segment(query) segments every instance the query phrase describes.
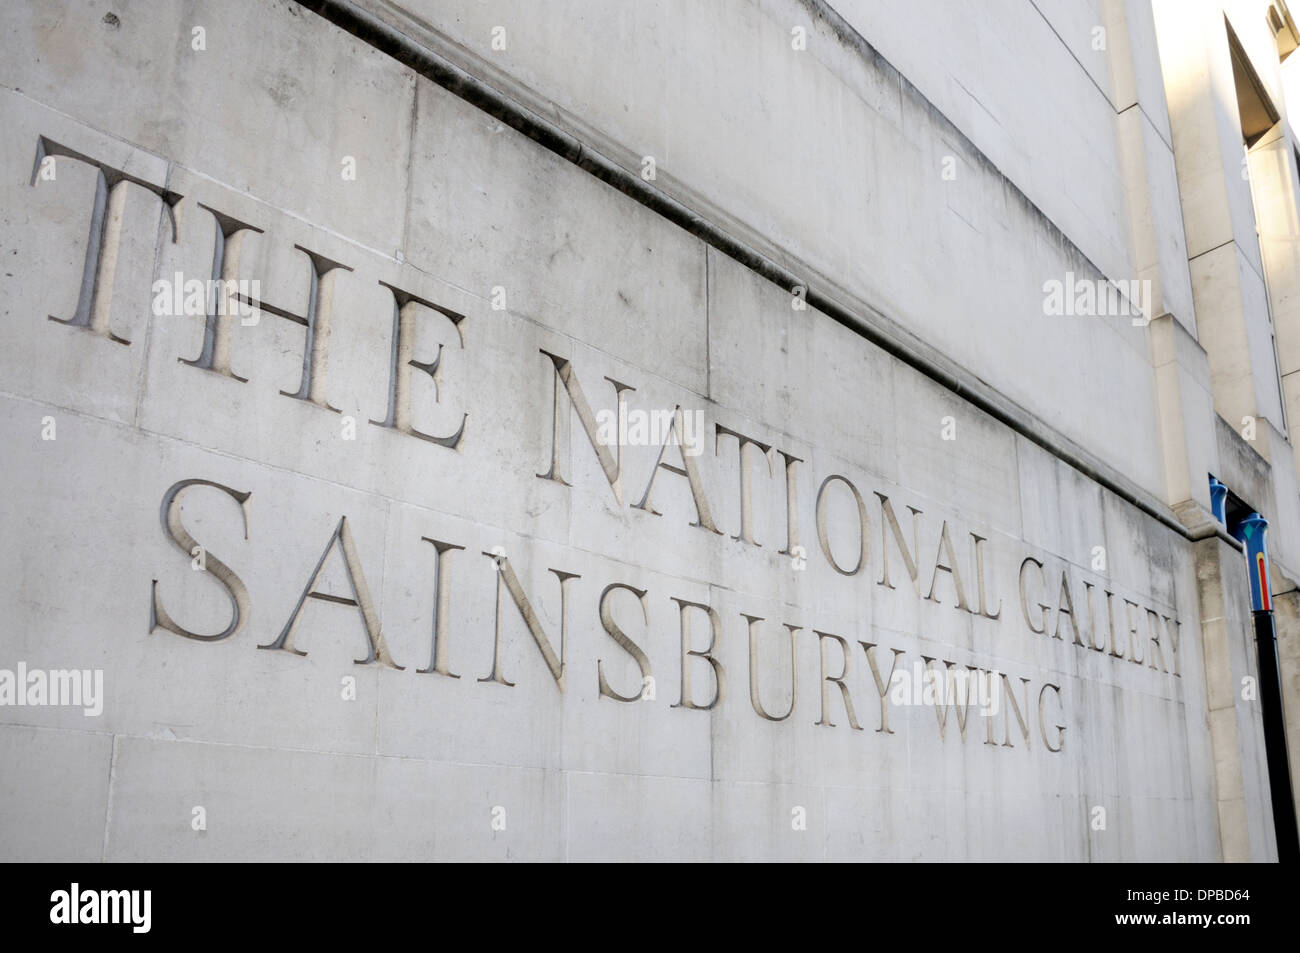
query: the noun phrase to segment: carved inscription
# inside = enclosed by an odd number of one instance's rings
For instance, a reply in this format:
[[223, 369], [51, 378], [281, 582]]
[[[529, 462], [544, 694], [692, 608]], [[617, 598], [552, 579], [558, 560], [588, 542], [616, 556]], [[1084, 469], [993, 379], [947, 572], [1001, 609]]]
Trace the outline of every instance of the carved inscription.
[[[355, 613], [364, 633], [356, 663], [458, 680], [473, 664], [488, 687], [512, 688], [503, 663], [504, 619], [519, 618], [560, 694], [578, 677], [611, 704], [653, 701], [657, 662], [645, 648], [652, 619], [673, 618], [677, 657], [671, 661], [676, 710], [709, 712], [729, 703], [727, 667], [742, 645], [750, 709], [762, 720], [782, 724], [801, 712], [824, 728], [892, 735], [891, 715], [907, 693], [929, 693], [939, 741], [977, 739], [989, 747], [1063, 751], [1067, 728], [1061, 685], [983, 664], [909, 652], [869, 633], [819, 630], [816, 618], [772, 618], [744, 611], [723, 613], [703, 597], [649, 590], [619, 579], [587, 579], [561, 566], [544, 565], [548, 591], [528, 592], [512, 559], [497, 551], [468, 559], [469, 541], [424, 536], [429, 617], [428, 642], [413, 671], [393, 658], [358, 548], [349, 515], [341, 513], [314, 566], [302, 566], [303, 587], [289, 616], [262, 649], [306, 656], [313, 642], [301, 623], [309, 598]], [[550, 449], [533, 472], [540, 479], [571, 488], [567, 467], [585, 452], [597, 462], [617, 512], [632, 522], [664, 519], [652, 500], [672, 483], [689, 497], [694, 519], [679, 526], [701, 546], [741, 543], [747, 551], [780, 549], [790, 563], [807, 562], [799, 521], [801, 488], [818, 487], [810, 499], [820, 557], [842, 587], [858, 587], [877, 599], [903, 600], [988, 632], [1008, 627], [1110, 666], [1139, 665], [1153, 678], [1181, 678], [1178, 618], [1070, 564], [1033, 552], [990, 558], [990, 536], [967, 530], [845, 470], [809, 483], [808, 465], [789, 448], [748, 435], [733, 421], [713, 420], [713, 460], [735, 460], [735, 525], [727, 525], [709, 494], [705, 467], [721, 465], [687, 444], [683, 406], [674, 406], [654, 444], [637, 456], [601, 437], [600, 413], [622, 422], [640, 393], [634, 384], [585, 374], [571, 359], [542, 349], [529, 372], [551, 388], [550, 415], [540, 414]], [[442, 453], [458, 453], [472, 417], [452, 398], [460, 425], [432, 434], [416, 427], [416, 370], [433, 380], [432, 403], [442, 403], [441, 362], [475, 359], [467, 317], [437, 302], [381, 280], [391, 334], [386, 365], [386, 406], [375, 409], [369, 423], [425, 443], [432, 467]], [[184, 197], [42, 137], [35, 166], [51, 155], [84, 163], [97, 173], [77, 310], [51, 320], [126, 347], [131, 343], [112, 330], [112, 290], [128, 186], [160, 200], [178, 241], [176, 207]], [[298, 389], [280, 394], [336, 414], [327, 397], [331, 336], [336, 282], [357, 280], [352, 267], [295, 244], [302, 257], [308, 304], [300, 313], [245, 296], [241, 303], [304, 328]], [[248, 587], [223, 559], [204, 550], [203, 571], [213, 576], [230, 602], [229, 622], [218, 632], [202, 633], [185, 627], [185, 614], [151, 582], [149, 628], [206, 643], [234, 638], [249, 624], [252, 608]], [[160, 502], [161, 530], [187, 557], [203, 547], [182, 522], [182, 500], [192, 493], [216, 494], [236, 503], [245, 541], [257, 541], [250, 492], [192, 474], [179, 474]], [[235, 286], [246, 241], [266, 241], [264, 228], [202, 204], [215, 239], [211, 278], [221, 289]], [[175, 356], [190, 367], [246, 383], [233, 369], [231, 310], [212, 300], [204, 314], [202, 348], [196, 357]], [[469, 573], [494, 574], [495, 608], [492, 633], [454, 632], [450, 602]], [[415, 359], [415, 328], [428, 320], [452, 325], [458, 345], [426, 362]], [[570, 628], [578, 618], [598, 624], [608, 647], [596, 659], [569, 660]], [[319, 588], [330, 555], [341, 559], [348, 585], [347, 596]], [[810, 700], [799, 696], [800, 660], [816, 659], [819, 692]], [[622, 653], [639, 671], [640, 683], [611, 675], [606, 653]], [[761, 524], [768, 502], [784, 508], [784, 527]], [[544, 624], [537, 600], [558, 610], [558, 623]], [[997, 578], [993, 566], [1019, 565], [1016, 579]], [[985, 731], [970, 730], [977, 703]], [[762, 679], [762, 666], [775, 665], [776, 678]]]

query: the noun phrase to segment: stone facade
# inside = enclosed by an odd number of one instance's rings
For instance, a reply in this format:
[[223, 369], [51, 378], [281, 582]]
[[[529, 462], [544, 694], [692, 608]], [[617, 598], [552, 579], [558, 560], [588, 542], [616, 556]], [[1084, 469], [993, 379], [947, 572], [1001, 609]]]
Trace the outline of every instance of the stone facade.
[[[0, 857], [74, 860], [1269, 860], [1277, 857], [1245, 558], [1210, 511], [1210, 475], [1267, 518], [1293, 768], [1300, 764], [1300, 498], [1288, 421], [1300, 419], [1296, 147], [1284, 108], [1294, 77], [1284, 4], [1104, 1], [970, 5], [931, 0], [579, 3], [29, 0], [5, 6], [0, 71], [0, 429], [6, 446], [0, 528], [4, 600], [0, 724]], [[1274, 123], [1260, 132], [1240, 91], [1243, 61]]]

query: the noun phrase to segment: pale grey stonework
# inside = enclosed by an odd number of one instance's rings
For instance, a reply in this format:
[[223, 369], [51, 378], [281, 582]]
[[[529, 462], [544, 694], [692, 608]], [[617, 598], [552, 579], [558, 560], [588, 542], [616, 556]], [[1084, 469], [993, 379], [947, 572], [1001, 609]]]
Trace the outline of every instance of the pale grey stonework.
[[[67, 706], [0, 706], [0, 858], [90, 860], [1275, 860], [1260, 702], [1241, 688], [1257, 671], [1244, 560], [1210, 516], [1209, 473], [1267, 516], [1295, 768], [1300, 702], [1300, 496], [1286, 416], [1300, 343], [1280, 242], [1260, 241], [1231, 149], [1236, 105], [1212, 101], [1178, 70], [1224, 5], [1194, 15], [1162, 2], [963, 4], [931, 0], [578, 3], [21, 0], [0, 10], [0, 473], [0, 668], [103, 670], [103, 715]], [[271, 310], [212, 323], [230, 370], [204, 369], [205, 316], [156, 314], [154, 282], [212, 277], [219, 227], [212, 210], [248, 229], [224, 248]], [[996, 673], [993, 717], [880, 700], [894, 657], [908, 678], [926, 659]], [[621, 389], [628, 412], [675, 411], [704, 425], [698, 456], [653, 444], [594, 449], [569, 393], [604, 420]], [[1045, 315], [1044, 282], [1067, 277], [1150, 281], [1149, 317]], [[1225, 6], [1277, 105], [1290, 79], [1257, 2]], [[399, 62], [403, 50], [459, 71], [507, 105], [496, 112]], [[106, 279], [83, 286], [98, 184], [103, 184]], [[1295, 212], [1296, 153], [1284, 148], [1275, 194]], [[582, 147], [567, 155], [520, 132], [520, 115]], [[1232, 78], [1222, 38], [1203, 53], [1206, 75]], [[1216, 227], [1237, 254], [1214, 266], [1200, 256]], [[437, 441], [385, 426], [397, 363], [398, 419]], [[310, 296], [312, 259], [340, 263]], [[306, 347], [317, 389], [298, 400]], [[314, 353], [299, 321], [315, 303]], [[394, 287], [406, 302], [396, 351]]]

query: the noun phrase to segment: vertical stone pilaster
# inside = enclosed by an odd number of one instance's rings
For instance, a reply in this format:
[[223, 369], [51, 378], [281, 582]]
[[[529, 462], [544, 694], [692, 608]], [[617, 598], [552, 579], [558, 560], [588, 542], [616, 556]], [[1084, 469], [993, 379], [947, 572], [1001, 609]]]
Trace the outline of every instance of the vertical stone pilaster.
[[[1271, 819], [1271, 806], [1257, 686], [1258, 675], [1245, 564], [1240, 552], [1217, 536], [1194, 544], [1208, 711], [1222, 858], [1226, 862], [1274, 862], [1278, 854]], [[1246, 692], [1245, 678], [1255, 679], [1255, 691]]]

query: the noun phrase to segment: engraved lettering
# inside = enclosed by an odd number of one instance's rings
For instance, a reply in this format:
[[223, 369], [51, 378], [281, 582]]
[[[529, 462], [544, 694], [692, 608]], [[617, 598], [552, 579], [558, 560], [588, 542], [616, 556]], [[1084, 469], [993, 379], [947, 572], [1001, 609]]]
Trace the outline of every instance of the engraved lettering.
[[621, 702], [641, 701], [647, 680], [653, 678], [650, 662], [646, 654], [614, 621], [609, 603], [612, 593], [619, 590], [630, 592], [638, 597], [644, 624], [649, 625], [646, 590], [619, 583], [608, 585], [602, 592], [599, 601], [599, 614], [603, 629], [637, 662], [641, 675], [641, 680], [636, 693], [631, 695], [623, 695], [613, 690], [608, 684], [603, 669], [603, 660], [597, 659], [599, 696], [611, 698]]
[[784, 470], [786, 478], [787, 540], [786, 548], [781, 551], [781, 555], [793, 556], [799, 546], [799, 531], [797, 497], [797, 481], [795, 471], [795, 464], [804, 461], [783, 451], [778, 450], [784, 460]]
[[[725, 684], [724, 671], [719, 661], [711, 654], [715, 649], [721, 629], [721, 619], [711, 606], [671, 597], [679, 605], [681, 640], [681, 700], [674, 707], [703, 710], [710, 710], [720, 703], [723, 696]], [[689, 663], [692, 656], [706, 659], [714, 672], [715, 686], [713, 697], [707, 705], [701, 705], [694, 702], [691, 687], [691, 668]], [[706, 612], [710, 626], [710, 641], [703, 650], [692, 649], [690, 609]]]
[[340, 270], [350, 272], [352, 268], [329, 259], [301, 245], [293, 245], [295, 249], [305, 254], [311, 265], [306, 313], [302, 315], [243, 295], [238, 296], [241, 302], [265, 312], [280, 317], [305, 328], [302, 370], [299, 389], [295, 392], [281, 391], [282, 395], [305, 401], [319, 407], [337, 413], [341, 412], [327, 402], [326, 390], [329, 344], [331, 334], [335, 273]]
[[1075, 617], [1072, 596], [1070, 591], [1067, 572], [1063, 570], [1061, 576], [1061, 584], [1058, 602], [1057, 618], [1053, 636], [1060, 641], [1061, 637], [1060, 631], [1062, 618], [1068, 618], [1073, 636], [1073, 643], [1082, 647], [1084, 646]]
[[215, 220], [215, 233], [212, 274], [214, 284], [212, 300], [207, 303], [202, 350], [198, 358], [192, 360], [177, 358], [181, 363], [230, 377], [242, 383], [248, 380], [233, 373], [231, 365], [231, 332], [236, 316], [236, 308], [230, 304], [232, 282], [237, 284], [244, 236], [249, 233], [262, 234], [262, 229], [236, 219], [202, 203], [198, 203], [199, 207], [209, 212]]
[[[161, 628], [190, 639], [213, 642], [222, 640], [236, 634], [250, 614], [250, 598], [244, 583], [225, 563], [204, 549], [203, 569], [219, 580], [225, 589], [231, 605], [231, 619], [225, 629], [213, 635], [203, 635], [186, 629], [175, 622], [165, 610], [158, 592], [158, 580], [152, 580], [149, 633]], [[190, 479], [176, 482], [164, 494], [160, 512], [162, 524], [173, 541], [188, 558], [199, 544], [182, 524], [180, 514], [181, 499], [190, 489], [197, 486], [209, 486], [224, 492], [239, 504], [245, 539], [248, 540], [248, 503], [252, 492], [241, 492], [219, 483], [201, 479]]]
[[[589, 442], [596, 454], [618, 505], [623, 503], [621, 481], [622, 459], [622, 439], [615, 442], [615, 453], [611, 454], [607, 446], [600, 440], [598, 424], [570, 361], [542, 350], [552, 363], [556, 374], [553, 401], [553, 426], [551, 464], [548, 472], [537, 476], [569, 486], [559, 465], [561, 438], [565, 418], [560, 401], [560, 385], [563, 385], [573, 410], [577, 413]], [[636, 389], [606, 376], [615, 390], [618, 419], [621, 423], [625, 418], [625, 392]]]
[[549, 570], [559, 579], [561, 596], [560, 651], [557, 655], [508, 558], [489, 552], [483, 554], [497, 562], [497, 579], [493, 663], [491, 673], [477, 681], [482, 682], [490, 681], [512, 687], [516, 684], [505, 679], [501, 664], [501, 593], [503, 587], [508, 591], [551, 673], [560, 692], [564, 692], [568, 619], [567, 606], [567, 590], [569, 581], [581, 577], [577, 574], [554, 569]]
[[[674, 410], [672, 426], [664, 440], [642, 499], [635, 507], [657, 515], [661, 515], [650, 502], [656, 479], [661, 469], [687, 479], [697, 514], [697, 521], [689, 525], [701, 527], [718, 535], [723, 535], [716, 527], [711, 516], [710, 509], [704, 495], [703, 486], [693, 455], [685, 452], [681, 440], [683, 425], [681, 407], [677, 406]], [[681, 468], [664, 462], [664, 455], [670, 445], [677, 446], [683, 464]]]
[[988, 613], [987, 589], [985, 571], [985, 564], [982, 545], [987, 539], [972, 532], [971, 534], [975, 558], [975, 574], [978, 585], [978, 612], [981, 616], [993, 620], [1000, 619], [1002, 608], [1002, 600], [998, 596], [996, 612]]
[[164, 187], [133, 176], [84, 154], [40, 136], [31, 181], [32, 188], [40, 181], [42, 165], [48, 157], [66, 157], [90, 166], [96, 170], [96, 188], [77, 308], [72, 318], [65, 319], [50, 315], [49, 321], [81, 328], [120, 344], [129, 345], [129, 341], [111, 331], [111, 312], [114, 280], [121, 241], [121, 229], [128, 185], [135, 185], [157, 196], [163, 203], [171, 222], [173, 244], [178, 238], [175, 208], [183, 196]]
[[1057, 730], [1055, 747], [1048, 739], [1046, 729], [1047, 725], [1046, 717], [1044, 713], [1044, 702], [1047, 691], [1052, 690], [1056, 695], [1058, 708], [1062, 707], [1060, 691], [1060, 687], [1046, 682], [1040, 690], [1038, 704], [1040, 735], [1046, 748], [1051, 752], [1058, 753], [1063, 750], [1065, 726], [1060, 724], [1053, 725]]
[[[360, 612], [367, 636], [367, 655], [363, 658], [354, 660], [356, 664], [369, 664], [376, 661], [383, 665], [399, 670], [403, 668], [395, 663], [390, 654], [380, 624], [380, 620], [363, 573], [347, 517], [342, 516], [318, 561], [289, 619], [277, 638], [273, 642], [258, 647], [263, 649], [284, 650], [299, 656], [306, 656], [307, 652], [294, 648], [294, 638], [304, 605], [308, 597], [332, 603], [357, 607]], [[322, 574], [327, 558], [337, 545], [340, 549], [352, 594], [350, 598], [320, 591], [315, 588]]]
[[[930, 590], [926, 597], [928, 601], [940, 602], [934, 595], [940, 572], [947, 572], [952, 578], [956, 594], [956, 608], [970, 612], [966, 598], [956, 557], [945, 520], [942, 525]], [[943, 561], [946, 549], [946, 562]]]
[[[847, 677], [850, 663], [850, 651], [847, 641], [840, 636], [814, 630], [818, 637], [821, 666], [821, 718], [814, 724], [835, 727], [829, 716], [829, 696], [828, 685], [833, 682], [838, 686], [844, 703], [850, 727], [855, 730], [863, 730], [857, 721], [849, 690], [844, 680]], [[827, 675], [826, 640], [833, 640], [840, 645], [842, 660], [841, 673], [837, 676]], [[885, 704], [882, 700], [882, 712]]]
[[758, 665], [758, 625], [764, 619], [742, 613], [748, 624], [749, 646], [749, 683], [751, 704], [755, 712], [765, 719], [778, 722], [787, 719], [793, 712], [797, 697], [797, 658], [795, 642], [795, 635], [802, 628], [786, 624], [790, 649], [791, 682], [790, 703], [786, 712], [778, 716], [770, 714], [764, 707], [760, 699]]
[[1011, 687], [1009, 677], [1003, 672], [1001, 678], [1004, 691], [1004, 698], [1008, 704], [1007, 712], [1004, 716], [1004, 736], [1003, 747], [1013, 747], [1010, 738], [1010, 716], [1013, 711], [1020, 728], [1027, 748], [1030, 741], [1030, 731], [1026, 719], [1029, 713], [1028, 703], [1029, 679], [1021, 677], [1024, 688], [1024, 715]]
[[412, 424], [411, 401], [411, 369], [415, 368], [428, 375], [433, 380], [435, 403], [440, 400], [440, 370], [443, 346], [439, 343], [436, 355], [430, 363], [414, 359], [415, 321], [419, 308], [424, 308], [446, 317], [456, 330], [462, 350], [465, 346], [463, 326], [464, 316], [380, 280], [381, 285], [389, 291], [393, 300], [392, 339], [389, 370], [390, 386], [386, 418], [382, 421], [370, 420], [371, 424], [392, 429], [453, 450], [457, 448], [464, 433], [468, 415], [464, 412], [458, 429], [452, 435], [436, 436], [416, 429]]
[[888, 689], [893, 677], [898, 659], [904, 652], [900, 649], [892, 649], [892, 656], [889, 674], [883, 680], [872, 651], [876, 647], [875, 643], [860, 642], [858, 643], [864, 648], [878, 693], [880, 704], [880, 725], [876, 730], [877, 732], [894, 733], [889, 726]]
[[747, 465], [745, 451], [747, 447], [753, 447], [761, 451], [768, 468], [768, 477], [772, 476], [772, 448], [768, 445], [719, 424], [715, 424], [715, 454], [718, 453], [722, 436], [730, 436], [736, 438], [738, 451], [741, 522], [740, 534], [732, 538], [758, 546], [754, 536], [750, 471]]
[[1039, 585], [1040, 592], [1045, 584], [1043, 577], [1043, 563], [1031, 556], [1025, 558], [1021, 564], [1019, 574], [1019, 590], [1022, 613], [1030, 630], [1036, 634], [1045, 634], [1047, 625], [1049, 606], [1040, 602], [1035, 604], [1041, 611], [1040, 623], [1036, 627], [1030, 614], [1026, 586], [1026, 567], [1032, 564], [1038, 569]]
[[[856, 486], [845, 477], [836, 474], [826, 477], [818, 491], [815, 510], [818, 536], [822, 551], [825, 557], [835, 571], [846, 576], [852, 576], [860, 573], [868, 560], [869, 536], [868, 520], [864, 501]], [[849, 488], [857, 507], [859, 526], [859, 553], [857, 562], [851, 570], [846, 570], [837, 563], [830, 547], [826, 523], [826, 492], [832, 481], [839, 481]]]
[[444, 577], [449, 574], [449, 569], [445, 567], [452, 551], [465, 550], [464, 546], [436, 540], [429, 537], [421, 537], [422, 541], [432, 544], [434, 548], [434, 560], [433, 583], [434, 605], [431, 657], [428, 668], [416, 670], [419, 674], [432, 673], [458, 679], [459, 675], [450, 672], [448, 660], [450, 587]]
[[880, 499], [882, 508], [882, 573], [878, 584], [890, 589], [896, 588], [890, 580], [888, 534], [892, 534], [917, 595], [920, 597], [919, 568], [916, 559], [919, 549], [919, 519], [921, 511], [909, 505], [908, 510], [913, 514], [913, 541], [910, 550], [903, 537], [902, 531], [889, 498], [878, 492], [874, 494]]

